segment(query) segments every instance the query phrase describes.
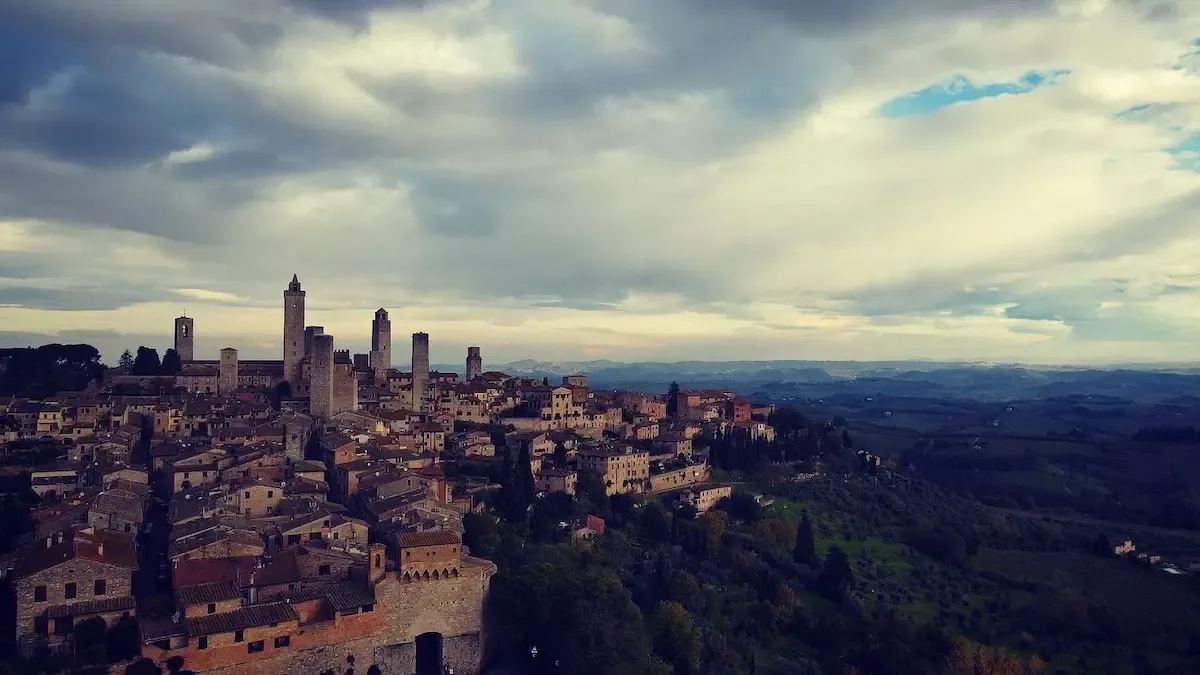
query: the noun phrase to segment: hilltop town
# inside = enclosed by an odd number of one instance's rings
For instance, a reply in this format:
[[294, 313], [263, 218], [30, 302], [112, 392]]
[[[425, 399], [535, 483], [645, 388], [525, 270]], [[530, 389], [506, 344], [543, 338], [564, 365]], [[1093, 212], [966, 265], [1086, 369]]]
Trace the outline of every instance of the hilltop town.
[[[337, 350], [333, 337], [305, 320], [305, 291], [295, 276], [284, 291], [281, 360], [240, 360], [235, 346], [210, 356], [194, 353], [196, 317], [175, 318], [172, 366], [151, 372], [127, 365], [107, 370], [81, 390], [0, 399], [0, 434], [6, 514], [15, 527], [0, 564], [15, 596], [10, 623], [15, 652], [29, 660], [84, 653], [98, 642], [115, 670], [137, 663], [204, 673], [296, 672], [475, 673], [484, 653], [483, 606], [496, 566], [464, 545], [464, 517], [494, 509], [503, 477], [526, 471], [537, 494], [575, 493], [582, 480], [599, 481], [606, 495], [676, 495], [702, 513], [731, 492], [730, 486], [711, 483], [707, 450], [691, 445], [699, 435], [737, 432], [749, 440], [771, 441], [770, 406], [755, 406], [730, 391], [677, 391], [664, 395], [590, 389], [586, 375], [569, 375], [554, 383], [485, 370], [481, 347], [468, 348], [462, 373], [429, 371], [429, 334], [412, 333], [410, 371], [393, 368], [391, 322], [385, 308], [374, 312], [369, 355]], [[593, 513], [563, 526], [582, 547], [606, 525]], [[25, 367], [32, 350], [0, 350], [0, 373]], [[25, 505], [17, 497], [30, 489], [40, 501]], [[73, 357], [47, 356], [59, 365]]]

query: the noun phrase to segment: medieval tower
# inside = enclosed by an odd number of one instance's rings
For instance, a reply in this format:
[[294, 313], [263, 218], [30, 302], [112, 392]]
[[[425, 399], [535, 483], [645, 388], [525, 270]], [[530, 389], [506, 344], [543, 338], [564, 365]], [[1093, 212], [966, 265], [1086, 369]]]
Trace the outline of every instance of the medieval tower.
[[194, 319], [182, 316], [175, 319], [174, 342], [174, 348], [182, 362], [189, 362], [194, 360]]
[[428, 388], [429, 376], [429, 334], [421, 332], [412, 334], [412, 404], [414, 411], [423, 412]]
[[309, 410], [311, 415], [318, 418], [327, 418], [333, 413], [334, 395], [334, 339], [332, 335], [323, 334], [312, 336], [313, 351], [310, 355], [310, 381]]
[[222, 348], [220, 354], [218, 377], [218, 393], [222, 395], [231, 395], [238, 387], [239, 368], [238, 351], [234, 348]]
[[293, 392], [297, 391], [301, 380], [300, 365], [304, 356], [305, 320], [305, 294], [298, 279], [295, 274], [284, 293], [283, 370], [283, 377], [289, 384]]
[[477, 346], [470, 346], [468, 350], [466, 361], [465, 380], [469, 382], [481, 376], [483, 371], [483, 367], [481, 355], [481, 348]]
[[370, 365], [374, 373], [374, 379], [376, 386], [386, 382], [387, 370], [392, 366], [391, 355], [391, 326], [387, 311], [381, 308], [376, 311], [372, 324], [371, 337]]

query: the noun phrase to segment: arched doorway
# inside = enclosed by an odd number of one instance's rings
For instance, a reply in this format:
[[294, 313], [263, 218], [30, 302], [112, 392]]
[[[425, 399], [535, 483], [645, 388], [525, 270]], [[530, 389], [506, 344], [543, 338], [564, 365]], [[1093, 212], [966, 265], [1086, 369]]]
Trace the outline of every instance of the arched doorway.
[[416, 649], [416, 666], [415, 675], [443, 675], [443, 637], [440, 633], [428, 632], [417, 636], [415, 641]]

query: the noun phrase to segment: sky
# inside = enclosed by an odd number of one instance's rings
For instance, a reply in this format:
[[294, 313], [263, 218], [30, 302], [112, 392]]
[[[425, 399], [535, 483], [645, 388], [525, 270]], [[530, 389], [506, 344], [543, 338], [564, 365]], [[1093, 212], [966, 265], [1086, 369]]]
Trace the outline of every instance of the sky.
[[366, 352], [374, 309], [390, 310], [396, 364], [408, 363], [408, 334], [427, 331], [434, 363], [460, 362], [468, 345], [480, 345], [485, 360], [967, 359], [1065, 363], [1200, 361], [1200, 2], [1185, 0], [688, 0], [135, 0], [0, 0], [0, 298], [0, 346], [89, 341], [112, 363], [125, 347], [169, 347], [174, 316], [195, 319], [197, 359], [234, 345], [246, 359], [280, 357], [283, 289], [296, 273], [307, 291], [308, 324], [322, 325], [340, 348]]

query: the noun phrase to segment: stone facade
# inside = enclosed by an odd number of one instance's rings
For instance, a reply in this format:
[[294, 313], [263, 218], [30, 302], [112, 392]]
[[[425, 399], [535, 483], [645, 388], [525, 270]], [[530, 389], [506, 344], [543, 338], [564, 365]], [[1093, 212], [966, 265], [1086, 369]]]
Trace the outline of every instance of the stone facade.
[[372, 339], [370, 357], [370, 365], [374, 373], [375, 385], [386, 384], [387, 370], [391, 368], [391, 326], [387, 311], [381, 308], [376, 311], [372, 324]]
[[477, 346], [470, 346], [468, 350], [466, 361], [465, 381], [469, 382], [482, 375], [483, 369], [483, 364], [481, 356], [481, 348]]
[[429, 381], [429, 334], [419, 332], [412, 335], [412, 400], [413, 408], [419, 412], [424, 410]]
[[194, 319], [182, 316], [175, 319], [174, 342], [174, 349], [179, 355], [182, 362], [188, 362], [193, 360], [194, 356]]
[[230, 395], [238, 388], [239, 380], [239, 372], [238, 351], [234, 348], [223, 348], [220, 352], [220, 360], [218, 380], [218, 393], [224, 395]]
[[357, 380], [349, 350], [334, 350], [332, 379], [333, 390], [330, 408], [330, 416], [343, 412], [358, 410], [357, 397], [358, 389]]
[[313, 340], [314, 336], [325, 334], [323, 326], [306, 326], [304, 332], [304, 354], [311, 354], [313, 351]]
[[323, 334], [313, 336], [313, 351], [310, 355], [311, 366], [309, 395], [310, 401], [310, 414], [317, 418], [328, 419], [333, 412], [334, 382], [334, 339], [332, 335]]
[[305, 294], [295, 274], [284, 293], [283, 355], [284, 377], [295, 391], [299, 384], [300, 376], [299, 365], [304, 356], [305, 310]]
[[[483, 646], [482, 623], [483, 605], [495, 566], [488, 561], [467, 557], [462, 560], [460, 576], [442, 579], [404, 582], [393, 572], [384, 573], [374, 586], [375, 602], [370, 612], [336, 616], [333, 620], [308, 623], [289, 629], [290, 645], [273, 649], [273, 640], [266, 640], [266, 650], [250, 655], [240, 647], [198, 650], [195, 645], [167, 651], [148, 646], [143, 651], [144, 656], [163, 665], [170, 656], [183, 656], [185, 669], [220, 675], [254, 675], [277, 672], [298, 675], [316, 675], [330, 670], [339, 675], [352, 667], [357, 672], [364, 672], [373, 664], [386, 674], [416, 672], [417, 636], [433, 633], [442, 636], [442, 658], [459, 675], [475, 675], [479, 670]], [[123, 672], [123, 663], [109, 670], [115, 675]], [[288, 628], [282, 624], [273, 630]]]

